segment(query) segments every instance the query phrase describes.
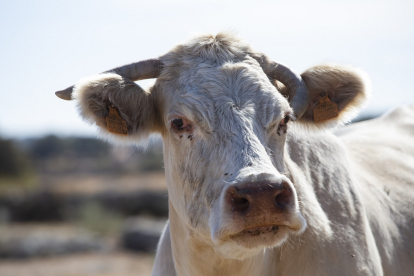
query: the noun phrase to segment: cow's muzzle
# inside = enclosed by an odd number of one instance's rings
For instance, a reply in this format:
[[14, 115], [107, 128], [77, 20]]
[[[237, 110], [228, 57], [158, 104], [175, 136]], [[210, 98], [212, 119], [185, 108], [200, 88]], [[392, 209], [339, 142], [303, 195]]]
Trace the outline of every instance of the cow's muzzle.
[[226, 192], [226, 199], [228, 206], [234, 214], [236, 216], [253, 219], [258, 216], [262, 216], [264, 212], [277, 214], [282, 213], [294, 203], [293, 193], [287, 182], [277, 183], [266, 181], [264, 182], [258, 182], [246, 183], [229, 187]]
[[243, 177], [243, 181], [227, 186], [223, 192], [220, 203], [217, 208], [213, 208], [210, 220], [212, 240], [216, 251], [227, 258], [242, 259], [256, 254], [264, 248], [278, 246], [284, 242], [290, 234], [301, 234], [306, 228], [306, 222], [300, 212], [295, 188], [291, 182], [285, 177], [281, 175], [265, 174], [254, 174], [247, 177]]
[[274, 240], [283, 239], [286, 233], [291, 231], [298, 233], [302, 232], [306, 228], [306, 223], [299, 211], [298, 202], [294, 186], [288, 180], [268, 178], [260, 181], [247, 181], [230, 186], [225, 190], [224, 199], [224, 212], [227, 213], [227, 218], [230, 218], [231, 224], [229, 231], [225, 231], [230, 237], [238, 240], [245, 239], [246, 241], [250, 240], [252, 236], [274, 236]]

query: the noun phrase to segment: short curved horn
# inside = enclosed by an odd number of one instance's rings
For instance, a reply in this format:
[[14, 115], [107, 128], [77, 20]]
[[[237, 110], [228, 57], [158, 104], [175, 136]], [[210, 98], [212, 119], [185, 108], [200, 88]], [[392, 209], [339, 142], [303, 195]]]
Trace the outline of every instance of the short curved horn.
[[[107, 73], [112, 72], [117, 74], [125, 78], [135, 81], [152, 78], [157, 78], [160, 74], [162, 67], [162, 62], [158, 59], [150, 59], [134, 63], [133, 63], [119, 67], [104, 72], [102, 73]], [[56, 96], [62, 99], [67, 100], [72, 100], [72, 92], [74, 86], [71, 86], [63, 90], [55, 92]]]
[[273, 61], [266, 65], [266, 72], [270, 77], [279, 81], [285, 85], [289, 93], [289, 101], [291, 106], [294, 111], [296, 119], [300, 119], [305, 112], [308, 104], [309, 97], [309, 93], [305, 84], [300, 75], [298, 75], [285, 65]]

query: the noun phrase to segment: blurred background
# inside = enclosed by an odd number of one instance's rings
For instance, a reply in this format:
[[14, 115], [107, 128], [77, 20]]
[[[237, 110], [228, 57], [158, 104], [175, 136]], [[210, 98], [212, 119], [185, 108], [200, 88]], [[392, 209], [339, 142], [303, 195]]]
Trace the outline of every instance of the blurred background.
[[[250, 43], [253, 48], [289, 66], [299, 73], [318, 63], [334, 63], [349, 64], [364, 69], [371, 78], [372, 98], [356, 121], [375, 117], [397, 106], [414, 102], [414, 18], [412, 14], [414, 2], [401, 0], [387, 1], [348, 0], [344, 1], [242, 1], [192, 1], [188, 0], [160, 1], [107, 0], [93, 1], [17, 1], [0, 1], [0, 173], [0, 275], [150, 275], [157, 241], [168, 214], [167, 196], [162, 159], [162, 141], [156, 137], [146, 151], [133, 146], [113, 146], [97, 138], [96, 128], [85, 123], [79, 118], [74, 103], [58, 99], [53, 93], [76, 83], [80, 78], [101, 72], [117, 66], [162, 55], [175, 45], [198, 33], [214, 33], [231, 30]], [[138, 81], [142, 87], [149, 87], [155, 80]]]

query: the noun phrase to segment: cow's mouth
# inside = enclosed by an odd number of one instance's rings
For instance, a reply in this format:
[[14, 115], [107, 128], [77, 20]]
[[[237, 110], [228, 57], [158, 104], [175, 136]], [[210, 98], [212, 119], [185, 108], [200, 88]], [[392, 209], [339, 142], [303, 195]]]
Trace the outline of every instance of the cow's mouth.
[[247, 229], [244, 230], [231, 237], [234, 238], [242, 236], [256, 236], [267, 233], [271, 233], [276, 234], [279, 230], [280, 225], [266, 225], [264, 226], [254, 227]]
[[[288, 239], [289, 235], [294, 234], [298, 234], [304, 231], [306, 227], [306, 222], [299, 212], [297, 216], [293, 216], [289, 219], [268, 219], [268, 221], [259, 223], [250, 223], [247, 225], [232, 225], [234, 229], [222, 229], [218, 231], [214, 231], [213, 242], [215, 242], [215, 250], [227, 258], [238, 259], [243, 259], [256, 254], [265, 248], [270, 248], [279, 246]], [[233, 226], [239, 226], [237, 228]]]
[[252, 248], [269, 247], [276, 246], [283, 242], [287, 237], [291, 230], [288, 226], [283, 225], [269, 224], [270, 225], [265, 225], [250, 227], [239, 232], [235, 234], [229, 236], [230, 240], [234, 241], [239, 245], [245, 248]]

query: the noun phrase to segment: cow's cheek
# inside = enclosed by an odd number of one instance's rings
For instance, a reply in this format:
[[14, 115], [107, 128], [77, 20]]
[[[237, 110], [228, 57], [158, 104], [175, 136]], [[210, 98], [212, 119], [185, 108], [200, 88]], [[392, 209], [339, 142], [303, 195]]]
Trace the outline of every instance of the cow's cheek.
[[185, 179], [183, 173], [185, 170], [185, 155], [181, 148], [177, 147], [176, 141], [172, 139], [168, 140], [164, 139], [164, 160], [165, 172], [169, 197], [169, 200], [175, 210], [181, 216], [179, 217], [185, 218], [186, 211], [185, 206], [185, 190], [184, 183]]
[[271, 154], [269, 154], [270, 159], [271, 159], [274, 166], [280, 173], [284, 173], [285, 168], [284, 167], [284, 154], [286, 142], [286, 135], [280, 136], [279, 136], [274, 133], [270, 136], [268, 143], [267, 142], [267, 147], [272, 150]]

